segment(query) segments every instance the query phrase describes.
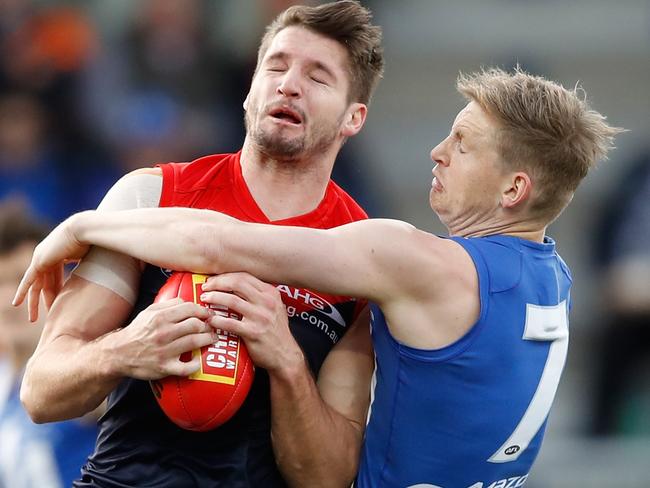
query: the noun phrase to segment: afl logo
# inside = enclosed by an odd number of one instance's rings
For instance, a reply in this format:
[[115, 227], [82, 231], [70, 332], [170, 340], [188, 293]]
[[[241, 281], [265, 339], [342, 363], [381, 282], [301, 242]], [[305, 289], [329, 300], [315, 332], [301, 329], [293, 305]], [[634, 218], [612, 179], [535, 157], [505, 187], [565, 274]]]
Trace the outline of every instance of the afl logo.
[[516, 453], [520, 450], [520, 446], [516, 445], [513, 445], [505, 449], [504, 453], [507, 455], [512, 455]]

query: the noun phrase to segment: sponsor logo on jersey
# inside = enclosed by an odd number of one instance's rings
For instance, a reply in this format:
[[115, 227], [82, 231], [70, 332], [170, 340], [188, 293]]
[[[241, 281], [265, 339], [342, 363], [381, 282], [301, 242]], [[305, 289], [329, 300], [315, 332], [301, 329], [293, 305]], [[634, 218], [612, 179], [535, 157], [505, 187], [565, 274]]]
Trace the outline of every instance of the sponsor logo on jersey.
[[504, 452], [507, 455], [511, 455], [515, 454], [520, 451], [520, 446], [516, 445], [512, 445], [505, 449]]
[[[486, 482], [477, 482], [466, 488], [518, 488], [522, 487], [528, 478], [528, 474], [525, 475], [506, 478], [495, 481], [488, 485]], [[450, 488], [426, 483], [420, 483], [422, 484], [411, 485], [406, 488]]]
[[286, 307], [288, 317], [291, 318], [297, 317], [302, 321], [318, 329], [323, 333], [335, 344], [339, 341], [341, 332], [340, 328], [345, 328], [347, 324], [340, 311], [331, 303], [336, 301], [349, 303], [355, 299], [344, 297], [318, 295], [310, 290], [296, 288], [285, 285], [275, 285], [282, 295], [283, 301]]
[[499, 480], [492, 483], [488, 485], [484, 485], [485, 488], [518, 488], [522, 487], [528, 478], [528, 474], [521, 476], [517, 476]]
[[338, 310], [325, 298], [309, 290], [295, 288], [285, 285], [276, 285], [276, 288], [289, 300], [284, 300], [286, 305], [292, 305], [296, 307], [297, 311], [317, 311], [325, 315], [333, 320], [342, 327], [346, 327], [346, 323]]

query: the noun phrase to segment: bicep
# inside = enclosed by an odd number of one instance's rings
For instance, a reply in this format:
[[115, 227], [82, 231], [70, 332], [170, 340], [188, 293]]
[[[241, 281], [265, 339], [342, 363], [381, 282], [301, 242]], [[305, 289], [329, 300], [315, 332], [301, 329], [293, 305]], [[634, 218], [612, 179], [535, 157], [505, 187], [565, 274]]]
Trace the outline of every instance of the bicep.
[[[402, 222], [383, 219], [373, 219], [352, 223], [326, 230], [235, 223], [231, 230], [222, 236], [223, 248], [214, 251], [214, 260], [230, 262], [227, 271], [246, 270], [266, 281], [281, 282], [341, 295], [361, 297], [380, 303], [400, 291], [400, 284], [413, 278], [402, 273], [410, 257], [407, 248], [411, 243], [413, 233], [418, 232], [412, 225]], [[409, 268], [417, 271], [417, 265]]]
[[348, 331], [327, 356], [321, 368], [318, 379], [318, 388], [322, 398], [329, 406], [355, 424], [362, 432], [364, 428], [370, 396], [370, 383], [374, 368], [374, 355], [371, 342], [369, 324], [369, 312], [367, 306]]
[[132, 309], [132, 305], [122, 297], [110, 289], [77, 276], [72, 275], [54, 301], [47, 318], [39, 346], [41, 348], [62, 336], [71, 336], [84, 342], [89, 342], [125, 324]]
[[[324, 265], [330, 269], [320, 269], [321, 274], [327, 274], [330, 286], [342, 294], [367, 298], [381, 306], [415, 300], [420, 301], [427, 301], [437, 294], [440, 287], [444, 285], [448, 269], [454, 265], [455, 255], [449, 251], [459, 245], [448, 239], [444, 239], [420, 230], [405, 222], [385, 219], [372, 219], [329, 230], [333, 237], [327, 248], [332, 250], [332, 260]], [[324, 245], [319, 252], [328, 253]]]

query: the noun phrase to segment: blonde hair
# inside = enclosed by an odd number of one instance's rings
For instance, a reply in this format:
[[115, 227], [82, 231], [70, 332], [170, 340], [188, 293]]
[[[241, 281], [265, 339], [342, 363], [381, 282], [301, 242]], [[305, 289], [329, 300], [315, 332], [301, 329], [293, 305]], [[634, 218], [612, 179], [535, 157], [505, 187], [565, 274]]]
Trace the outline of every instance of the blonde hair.
[[383, 74], [384, 66], [383, 50], [381, 46], [382, 36], [381, 27], [371, 24], [372, 16], [371, 12], [356, 1], [343, 0], [316, 6], [295, 5], [289, 8], [278, 15], [267, 27], [258, 51], [257, 70], [273, 38], [284, 28], [292, 26], [303, 27], [340, 43], [346, 50], [349, 57], [350, 88], [347, 100], [368, 104], [377, 85]]
[[606, 124], [606, 117], [588, 106], [584, 90], [578, 85], [571, 91], [556, 83], [527, 73], [517, 66], [512, 74], [497, 68], [485, 69], [479, 72], [467, 75], [461, 73], [457, 81], [457, 90], [469, 101], [474, 101], [498, 122], [497, 148], [506, 168], [526, 171], [533, 181], [534, 192], [530, 211], [551, 221], [558, 216], [570, 201], [578, 185], [598, 160], [605, 159], [609, 150], [613, 148], [614, 136], [624, 130]]

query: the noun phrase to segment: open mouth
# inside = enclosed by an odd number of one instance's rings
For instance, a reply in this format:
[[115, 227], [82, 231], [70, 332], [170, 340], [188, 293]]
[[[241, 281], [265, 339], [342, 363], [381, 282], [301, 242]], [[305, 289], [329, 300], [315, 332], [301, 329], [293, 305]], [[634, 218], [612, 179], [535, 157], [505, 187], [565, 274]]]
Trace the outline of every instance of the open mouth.
[[437, 176], [434, 176], [433, 180], [431, 185], [434, 191], [438, 192], [443, 190], [443, 186], [440, 182]]
[[300, 114], [296, 111], [288, 107], [279, 107], [272, 109], [268, 114], [273, 118], [277, 120], [281, 120], [293, 124], [298, 125], [302, 123], [302, 118]]

